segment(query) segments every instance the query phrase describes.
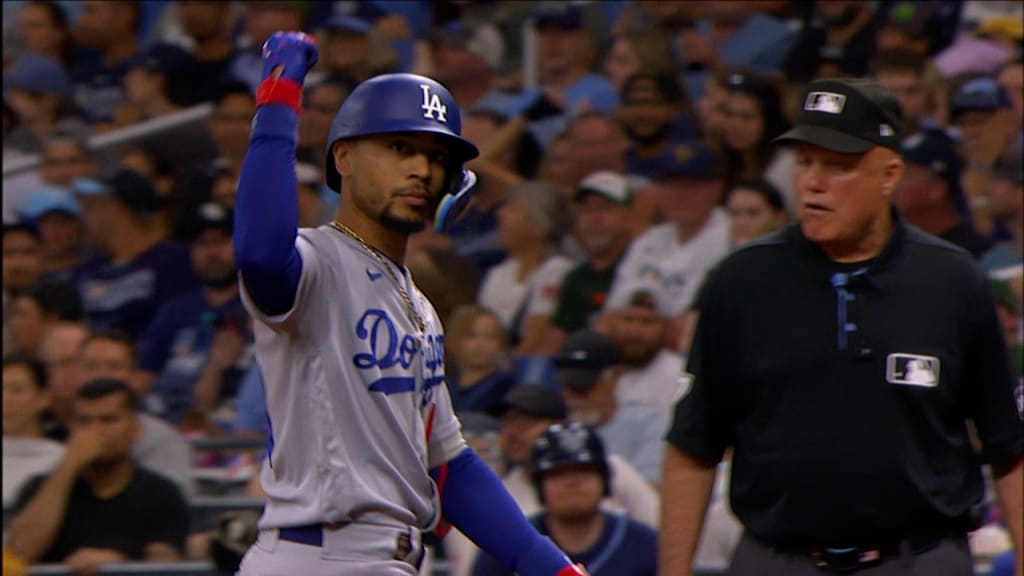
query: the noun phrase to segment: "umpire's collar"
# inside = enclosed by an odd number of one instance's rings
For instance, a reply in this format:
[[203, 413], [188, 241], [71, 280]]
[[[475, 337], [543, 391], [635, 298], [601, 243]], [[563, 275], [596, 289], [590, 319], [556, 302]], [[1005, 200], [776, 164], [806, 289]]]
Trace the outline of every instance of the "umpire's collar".
[[836, 272], [851, 272], [866, 267], [869, 273], [877, 273], [887, 268], [896, 261], [905, 243], [907, 230], [907, 224], [896, 208], [892, 206], [891, 210], [893, 231], [883, 250], [876, 256], [864, 261], [849, 263], [837, 262], [831, 259], [819, 245], [805, 237], [799, 222], [791, 224], [787, 234], [798, 247], [801, 256], [810, 268], [826, 273], [824, 282], [829, 283], [829, 276]]

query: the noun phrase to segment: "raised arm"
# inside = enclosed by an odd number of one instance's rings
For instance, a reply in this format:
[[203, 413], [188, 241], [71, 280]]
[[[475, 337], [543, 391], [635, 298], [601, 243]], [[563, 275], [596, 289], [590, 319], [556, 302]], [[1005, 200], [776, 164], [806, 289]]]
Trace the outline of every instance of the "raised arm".
[[265, 44], [263, 50], [263, 79], [256, 96], [257, 108], [249, 148], [241, 170], [236, 201], [234, 242], [235, 258], [246, 288], [253, 301], [264, 314], [275, 315], [288, 311], [293, 306], [302, 268], [302, 260], [295, 244], [298, 226], [297, 183], [295, 172], [295, 159], [299, 113], [301, 108], [302, 84], [306, 73], [317, 62], [318, 54], [315, 40], [301, 32], [277, 32]]

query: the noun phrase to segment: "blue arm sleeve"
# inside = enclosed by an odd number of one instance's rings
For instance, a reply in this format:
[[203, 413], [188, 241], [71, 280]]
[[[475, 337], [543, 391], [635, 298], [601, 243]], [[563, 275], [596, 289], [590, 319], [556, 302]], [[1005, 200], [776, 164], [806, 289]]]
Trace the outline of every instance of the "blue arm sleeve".
[[442, 497], [442, 507], [446, 519], [502, 564], [524, 576], [553, 576], [572, 562], [549, 539], [541, 535], [527, 520], [514, 500], [508, 493], [497, 476], [472, 450], [467, 448], [448, 463], [447, 481]]
[[297, 184], [294, 165], [298, 123], [298, 113], [284, 104], [266, 104], [257, 109], [248, 151], [244, 161], [239, 179], [235, 210], [234, 247], [236, 264], [243, 277], [247, 291], [261, 312], [273, 316], [292, 309], [301, 275], [302, 261], [295, 243], [298, 225]]

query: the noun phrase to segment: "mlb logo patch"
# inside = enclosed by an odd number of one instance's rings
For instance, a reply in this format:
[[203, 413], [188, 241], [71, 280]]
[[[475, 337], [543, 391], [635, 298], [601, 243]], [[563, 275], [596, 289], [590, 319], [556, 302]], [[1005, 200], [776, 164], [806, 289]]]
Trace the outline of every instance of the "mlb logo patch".
[[841, 114], [845, 106], [846, 96], [842, 94], [827, 92], [810, 92], [807, 96], [803, 110], [821, 112], [832, 114]]
[[887, 356], [887, 371], [886, 378], [889, 383], [925, 387], [935, 387], [939, 384], [940, 366], [940, 361], [937, 357], [902, 353], [894, 353]]

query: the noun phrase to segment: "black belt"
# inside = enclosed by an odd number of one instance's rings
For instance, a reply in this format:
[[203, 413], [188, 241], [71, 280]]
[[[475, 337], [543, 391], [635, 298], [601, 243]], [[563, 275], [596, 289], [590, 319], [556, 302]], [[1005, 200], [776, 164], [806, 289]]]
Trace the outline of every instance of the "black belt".
[[[296, 543], [319, 547], [323, 547], [323, 531], [328, 528], [323, 524], [311, 524], [301, 526], [282, 528], [277, 531], [279, 539]], [[414, 561], [409, 558], [413, 551], [412, 536], [407, 533], [400, 533], [396, 536], [395, 549], [393, 559], [407, 563], [419, 570], [425, 557], [425, 550], [421, 544], [421, 548]]]
[[945, 527], [915, 531], [902, 538], [861, 546], [796, 546], [767, 544], [774, 550], [780, 553], [807, 556], [820, 568], [837, 572], [848, 572], [863, 568], [889, 558], [898, 557], [905, 554], [917, 554], [928, 550], [948, 539], [966, 537], [964, 532]]

